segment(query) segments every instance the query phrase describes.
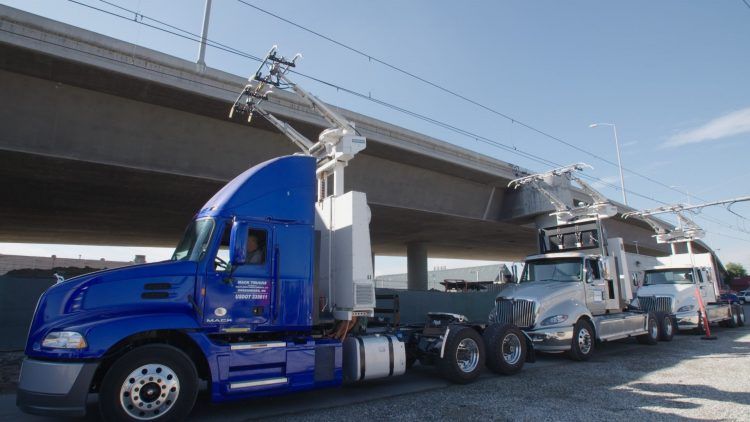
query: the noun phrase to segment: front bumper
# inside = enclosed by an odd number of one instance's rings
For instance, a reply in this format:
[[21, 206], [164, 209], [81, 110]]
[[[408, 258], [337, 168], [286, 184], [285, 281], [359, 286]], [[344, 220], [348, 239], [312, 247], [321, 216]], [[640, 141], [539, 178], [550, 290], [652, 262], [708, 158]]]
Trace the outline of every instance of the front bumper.
[[685, 330], [694, 329], [699, 326], [699, 317], [696, 311], [689, 311], [675, 314], [675, 318], [677, 322], [678, 329]]
[[27, 358], [23, 361], [19, 381], [16, 404], [23, 412], [41, 415], [76, 417], [86, 415], [86, 403], [90, 386], [95, 372], [98, 366], [96, 362], [88, 363], [50, 362]]
[[543, 352], [560, 352], [570, 350], [573, 336], [573, 326], [566, 326], [564, 327], [554, 327], [529, 331], [525, 331], [533, 343], [535, 350]]

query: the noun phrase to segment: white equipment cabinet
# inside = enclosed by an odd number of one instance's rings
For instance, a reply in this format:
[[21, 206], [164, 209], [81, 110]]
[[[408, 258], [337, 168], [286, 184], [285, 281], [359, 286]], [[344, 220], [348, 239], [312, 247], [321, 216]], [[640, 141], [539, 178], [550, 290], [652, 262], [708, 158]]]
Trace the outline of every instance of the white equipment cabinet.
[[320, 233], [320, 251], [318, 295], [325, 301], [325, 310], [331, 311], [336, 320], [350, 321], [353, 317], [362, 316], [372, 317], [374, 313], [375, 297], [369, 226], [371, 213], [364, 193], [351, 191], [339, 196], [326, 197], [316, 204], [316, 228]]

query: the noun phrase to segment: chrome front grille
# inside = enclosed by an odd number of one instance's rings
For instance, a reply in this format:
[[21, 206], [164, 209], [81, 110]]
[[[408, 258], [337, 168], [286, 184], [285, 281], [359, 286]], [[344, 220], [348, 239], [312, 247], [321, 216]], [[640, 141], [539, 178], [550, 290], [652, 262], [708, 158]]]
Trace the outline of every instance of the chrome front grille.
[[499, 298], [496, 302], [494, 322], [517, 325], [515, 326], [522, 328], [528, 328], [533, 326], [535, 321], [535, 302], [526, 300]]
[[647, 312], [659, 312], [672, 313], [672, 297], [656, 296], [638, 296], [638, 300], [640, 309]]

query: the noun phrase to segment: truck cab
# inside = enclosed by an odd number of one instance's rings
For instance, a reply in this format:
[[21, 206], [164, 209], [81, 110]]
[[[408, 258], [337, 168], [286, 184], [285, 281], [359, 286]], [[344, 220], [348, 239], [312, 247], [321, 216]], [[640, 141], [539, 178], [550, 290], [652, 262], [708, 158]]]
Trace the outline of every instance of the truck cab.
[[709, 323], [718, 322], [730, 326], [744, 325], [744, 313], [738, 306], [721, 302], [719, 292], [719, 275], [713, 255], [708, 253], [699, 254], [688, 253], [656, 258], [661, 264], [644, 272], [643, 286], [639, 289], [633, 305], [648, 311], [672, 315], [678, 329], [702, 329], [702, 317], [707, 317]]
[[31, 413], [80, 416], [84, 413], [87, 393], [98, 391], [105, 419], [156, 417], [163, 414], [186, 416], [184, 403], [193, 403], [200, 378], [207, 380], [213, 402], [257, 394], [265, 395], [342, 384], [342, 343], [313, 333], [313, 279], [315, 264], [315, 158], [304, 156], [288, 156], [273, 159], [251, 168], [226, 185], [198, 211], [169, 261], [91, 273], [55, 285], [40, 297], [31, 325], [19, 385], [18, 406]]
[[518, 283], [506, 286], [497, 296], [495, 305], [490, 314], [490, 321], [516, 324], [531, 338], [537, 350], [551, 352], [567, 352], [575, 360], [586, 360], [592, 355], [596, 341], [605, 341], [634, 336], [646, 343], [654, 343], [658, 335], [658, 326], [648, 313], [628, 311], [628, 305], [632, 298], [633, 291], [622, 239], [607, 237], [599, 220], [550, 227], [539, 230], [540, 253], [526, 258], [523, 271]]

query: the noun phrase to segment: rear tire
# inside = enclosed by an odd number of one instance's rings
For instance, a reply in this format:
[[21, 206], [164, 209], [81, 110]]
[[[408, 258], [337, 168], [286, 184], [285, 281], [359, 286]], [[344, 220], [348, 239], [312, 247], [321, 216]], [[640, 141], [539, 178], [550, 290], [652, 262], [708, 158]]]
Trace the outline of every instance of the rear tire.
[[672, 341], [676, 330], [676, 323], [674, 318], [670, 314], [662, 313], [658, 313], [657, 316], [658, 321], [659, 341], [663, 341], [667, 342]]
[[443, 358], [437, 358], [437, 364], [438, 372], [445, 378], [453, 382], [461, 384], [466, 384], [472, 382], [480, 375], [485, 359], [485, 352], [484, 343], [479, 333], [474, 328], [458, 326], [450, 326], [448, 335], [445, 340], [445, 345]]
[[106, 421], [132, 421], [148, 419], [154, 421], [181, 421], [186, 419], [195, 402], [198, 391], [198, 374], [192, 361], [185, 353], [174, 347], [161, 344], [140, 346], [120, 357], [108, 370], [102, 381], [99, 397], [99, 406], [102, 419]]
[[736, 306], [734, 305], [730, 305], [730, 311], [731, 315], [730, 319], [726, 322], [726, 326], [730, 328], [735, 328], [739, 326], [739, 313]]
[[744, 308], [741, 304], [737, 306], [737, 311], [739, 316], [738, 321], [738, 326], [742, 327], [743, 326], [745, 325], [745, 319], [746, 317]]
[[649, 313], [647, 329], [647, 333], [636, 337], [637, 341], [642, 344], [649, 345], [656, 345], [660, 337], [659, 323], [657, 317], [654, 313]]
[[588, 361], [594, 353], [596, 340], [595, 333], [593, 327], [589, 321], [584, 319], [579, 319], [574, 326], [571, 348], [568, 352], [568, 356], [573, 360], [578, 361]]
[[526, 348], [526, 340], [521, 330], [511, 324], [491, 324], [484, 332], [483, 337], [487, 353], [486, 360], [486, 364], [489, 369], [498, 374], [505, 375], [510, 375], [515, 374], [521, 371], [525, 363], [527, 351]]

